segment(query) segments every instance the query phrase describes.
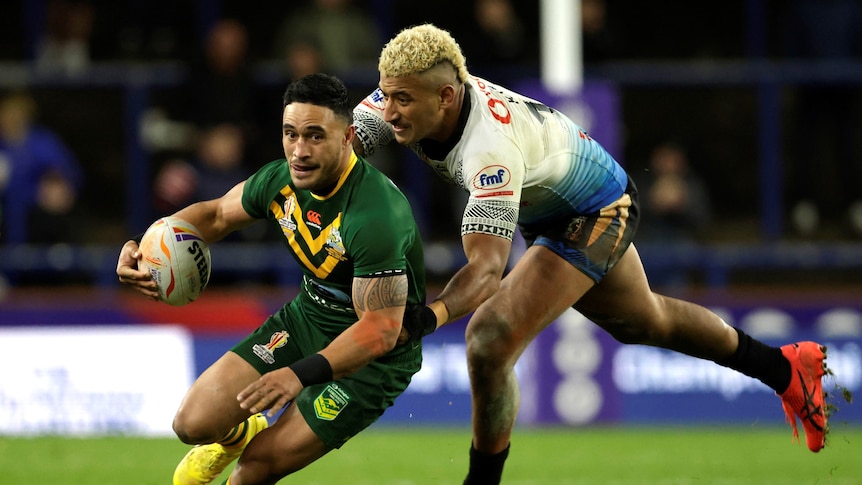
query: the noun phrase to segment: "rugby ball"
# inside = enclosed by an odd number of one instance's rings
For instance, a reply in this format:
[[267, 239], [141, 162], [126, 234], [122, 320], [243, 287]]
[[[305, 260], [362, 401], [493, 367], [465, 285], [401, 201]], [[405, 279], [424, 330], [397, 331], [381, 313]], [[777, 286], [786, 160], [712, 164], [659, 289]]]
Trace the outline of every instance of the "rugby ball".
[[142, 257], [140, 263], [141, 269], [146, 269], [152, 276], [158, 287], [160, 300], [170, 305], [177, 306], [185, 305], [197, 299], [203, 291], [209, 281], [211, 272], [211, 257], [208, 245], [193, 225], [177, 217], [169, 216], [157, 220], [146, 231], [139, 246]]

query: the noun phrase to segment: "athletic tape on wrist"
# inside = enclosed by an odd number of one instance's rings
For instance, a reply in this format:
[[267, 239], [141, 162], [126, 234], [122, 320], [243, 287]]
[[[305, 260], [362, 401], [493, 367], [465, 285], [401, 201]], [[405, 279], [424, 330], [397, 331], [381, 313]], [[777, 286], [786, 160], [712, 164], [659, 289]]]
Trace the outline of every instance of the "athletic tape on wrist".
[[319, 353], [314, 354], [306, 357], [295, 362], [289, 366], [299, 379], [304, 388], [311, 385], [329, 382], [333, 379], [333, 372], [329, 361]]

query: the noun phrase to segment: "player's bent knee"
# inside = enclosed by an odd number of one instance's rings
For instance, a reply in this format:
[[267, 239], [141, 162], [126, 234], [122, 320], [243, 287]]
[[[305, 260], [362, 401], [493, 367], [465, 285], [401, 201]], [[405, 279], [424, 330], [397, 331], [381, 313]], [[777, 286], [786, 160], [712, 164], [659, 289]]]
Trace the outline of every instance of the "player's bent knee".
[[196, 440], [185, 430], [187, 429], [183, 427], [174, 419], [173, 426], [173, 430], [176, 435], [181, 442], [191, 445], [198, 444]]
[[180, 441], [186, 444], [192, 445], [202, 443], [198, 441], [199, 438], [194, 437], [192, 433], [190, 433], [188, 428], [184, 424], [186, 423], [175, 418], [172, 425], [173, 430]]
[[500, 313], [484, 311], [481, 314], [477, 313], [467, 326], [465, 337], [467, 345], [467, 356], [470, 361], [503, 361], [516, 352], [520, 344], [520, 339], [513, 330], [513, 324]]
[[211, 443], [218, 439], [226, 430], [220, 432], [207, 425], [205, 422], [191, 418], [179, 412], [174, 418], [172, 425], [174, 431], [177, 436], [183, 443], [192, 445], [199, 444]]

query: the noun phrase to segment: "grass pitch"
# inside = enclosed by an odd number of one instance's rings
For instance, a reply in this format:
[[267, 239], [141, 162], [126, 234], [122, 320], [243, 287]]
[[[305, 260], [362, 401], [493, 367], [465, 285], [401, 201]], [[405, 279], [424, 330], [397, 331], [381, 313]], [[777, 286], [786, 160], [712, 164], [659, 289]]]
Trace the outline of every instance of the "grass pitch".
[[[862, 484], [862, 427], [850, 427], [835, 423], [826, 449], [817, 454], [810, 453], [804, 444], [792, 444], [790, 427], [697, 427], [648, 428], [620, 427], [562, 428], [545, 429], [523, 428], [516, 431], [503, 479], [506, 485], [687, 484], [789, 484]], [[170, 483], [173, 468], [189, 447], [174, 439], [136, 439], [119, 437], [86, 439], [46, 437], [34, 438], [0, 437], [0, 483], [7, 485], [161, 485]], [[311, 466], [279, 482], [312, 485], [460, 485], [466, 472], [470, 435], [468, 429], [443, 430], [420, 427], [407, 429], [378, 426], [366, 431]]]

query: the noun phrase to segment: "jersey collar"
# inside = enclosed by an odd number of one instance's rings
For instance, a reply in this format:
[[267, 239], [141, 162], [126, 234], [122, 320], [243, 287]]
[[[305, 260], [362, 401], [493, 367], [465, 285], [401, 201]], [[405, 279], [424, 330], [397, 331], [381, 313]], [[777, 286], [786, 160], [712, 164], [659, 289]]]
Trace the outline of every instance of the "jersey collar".
[[460, 140], [462, 136], [466, 126], [471, 106], [471, 87], [469, 83], [464, 83], [464, 97], [459, 115], [457, 126], [450, 138], [444, 142], [439, 142], [428, 139], [423, 139], [418, 142], [424, 153], [430, 158], [434, 160], [444, 160]]
[[318, 200], [323, 200], [327, 199], [335, 194], [345, 182], [348, 177], [358, 162], [358, 158], [355, 152], [351, 151], [350, 159], [347, 167], [341, 175], [336, 183], [333, 187], [331, 191], [324, 195], [320, 195], [310, 192], [313, 197]]

